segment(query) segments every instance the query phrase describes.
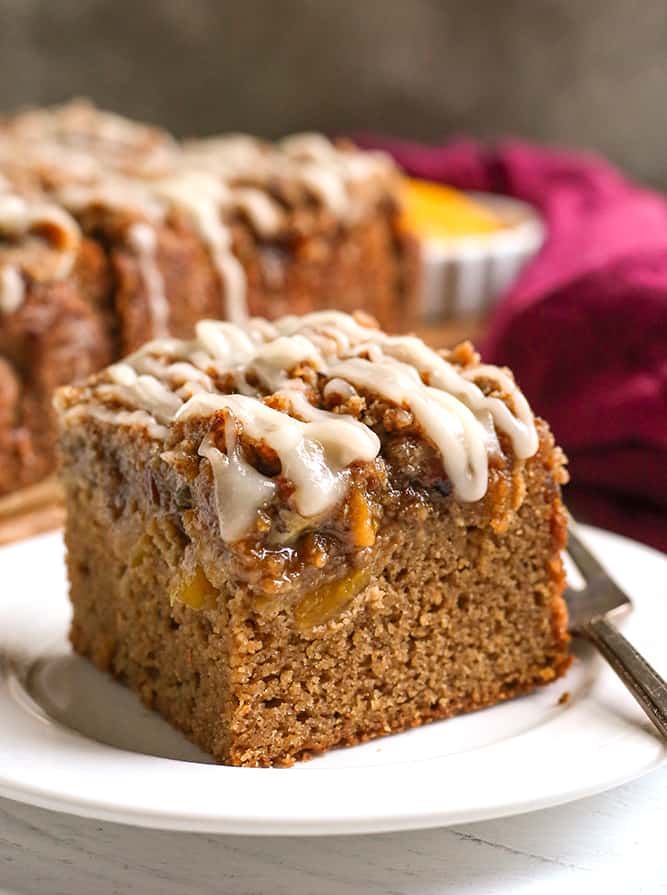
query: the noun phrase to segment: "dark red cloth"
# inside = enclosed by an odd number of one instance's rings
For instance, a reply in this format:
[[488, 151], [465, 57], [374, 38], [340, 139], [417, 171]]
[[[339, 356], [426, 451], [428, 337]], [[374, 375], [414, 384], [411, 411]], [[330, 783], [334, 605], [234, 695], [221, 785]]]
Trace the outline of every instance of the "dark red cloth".
[[464, 188], [508, 194], [538, 206], [547, 221], [548, 239], [542, 251], [499, 305], [483, 350], [487, 359], [512, 366], [534, 409], [548, 419], [569, 457], [571, 478], [567, 500], [598, 524], [615, 529], [667, 551], [667, 202], [663, 196], [638, 187], [601, 157], [547, 149], [516, 141], [504, 141], [492, 149], [461, 140], [434, 147], [382, 138], [362, 137], [357, 143], [390, 151], [407, 173]]

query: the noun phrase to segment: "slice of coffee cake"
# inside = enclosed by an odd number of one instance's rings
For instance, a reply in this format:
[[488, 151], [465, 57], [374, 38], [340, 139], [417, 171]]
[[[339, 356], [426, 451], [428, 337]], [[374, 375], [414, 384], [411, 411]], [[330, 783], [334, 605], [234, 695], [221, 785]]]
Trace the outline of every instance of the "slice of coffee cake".
[[300, 757], [497, 703], [557, 678], [569, 665], [560, 551], [566, 536], [559, 486], [565, 479], [562, 456], [544, 422], [535, 419], [508, 371], [481, 364], [469, 344], [438, 354], [413, 337], [387, 336], [366, 318], [333, 311], [273, 321], [254, 319], [243, 327], [224, 322], [201, 321], [193, 341], [167, 339], [151, 343], [80, 386], [61, 389], [57, 397], [68, 518], [66, 535], [74, 617], [70, 637], [76, 650], [135, 689], [141, 698], [221, 762], [248, 766], [287, 765]]

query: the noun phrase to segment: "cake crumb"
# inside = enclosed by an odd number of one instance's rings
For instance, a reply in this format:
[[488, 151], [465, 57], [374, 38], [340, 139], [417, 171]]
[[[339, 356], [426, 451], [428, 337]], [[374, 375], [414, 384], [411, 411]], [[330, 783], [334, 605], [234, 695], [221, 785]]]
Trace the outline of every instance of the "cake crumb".
[[566, 705], [570, 702], [571, 696], [570, 691], [564, 691], [561, 695], [558, 700], [558, 705]]

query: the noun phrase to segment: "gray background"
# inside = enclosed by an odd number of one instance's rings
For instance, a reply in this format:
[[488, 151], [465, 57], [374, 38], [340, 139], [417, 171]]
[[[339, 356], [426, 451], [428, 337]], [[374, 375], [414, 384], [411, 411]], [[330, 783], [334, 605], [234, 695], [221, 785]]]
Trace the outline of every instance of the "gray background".
[[0, 110], [8, 111], [23, 104], [50, 102], [84, 94], [111, 108], [168, 126], [181, 135], [238, 129], [270, 136], [302, 128], [333, 130], [374, 129], [422, 139], [436, 139], [456, 131], [485, 136], [512, 133], [539, 140], [598, 149], [649, 182], [667, 185], [665, 98], [667, 83], [667, 2], [661, 0], [342, 0], [9, 0], [0, 0]]

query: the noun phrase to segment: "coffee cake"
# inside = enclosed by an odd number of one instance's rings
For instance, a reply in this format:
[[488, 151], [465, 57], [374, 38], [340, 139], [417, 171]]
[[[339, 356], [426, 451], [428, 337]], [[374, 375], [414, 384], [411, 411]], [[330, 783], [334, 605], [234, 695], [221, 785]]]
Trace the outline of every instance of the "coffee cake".
[[468, 343], [450, 352], [435, 352], [414, 336], [388, 336], [365, 316], [323, 312], [244, 324], [201, 321], [192, 340], [157, 340], [78, 387], [60, 389], [57, 399], [68, 515], [66, 536], [73, 616], [71, 640], [75, 650], [118, 678], [220, 762], [246, 766], [286, 765], [303, 756], [488, 706], [529, 691], [562, 675], [569, 664], [561, 557], [566, 531], [559, 486], [565, 479], [563, 459], [545, 422], [535, 419], [509, 371], [483, 364]]

